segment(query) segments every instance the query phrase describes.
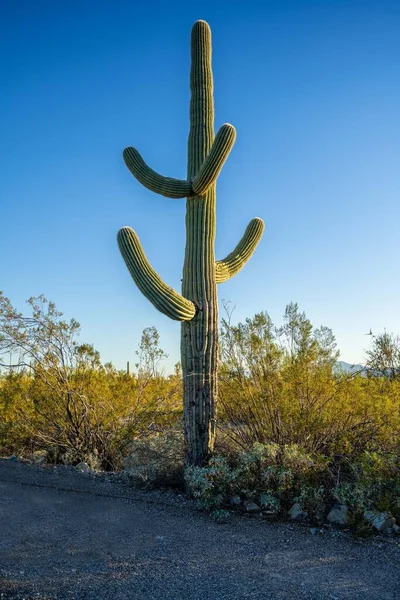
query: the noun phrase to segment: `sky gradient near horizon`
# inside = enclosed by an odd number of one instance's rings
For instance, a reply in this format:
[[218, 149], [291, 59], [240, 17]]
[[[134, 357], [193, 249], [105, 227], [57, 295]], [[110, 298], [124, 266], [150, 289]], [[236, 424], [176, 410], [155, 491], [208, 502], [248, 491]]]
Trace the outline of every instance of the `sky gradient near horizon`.
[[25, 310], [24, 300], [42, 293], [69, 317], [75, 317], [82, 325], [82, 341], [93, 343], [104, 359], [122, 368], [129, 359], [133, 364], [142, 329], [155, 324], [172, 366], [179, 358], [180, 326], [157, 311], [133, 284], [118, 250], [115, 235], [123, 224], [136, 229], [151, 262], [166, 282], [179, 290], [185, 242], [185, 201], [162, 198], [143, 188], [126, 169], [121, 156], [124, 146], [135, 145], [153, 169], [172, 177], [185, 178], [189, 104], [190, 30], [195, 19], [206, 19], [212, 27], [216, 128], [228, 121], [237, 128], [237, 140], [217, 185], [217, 258], [222, 258], [236, 245], [250, 219], [260, 215], [267, 225], [263, 240], [242, 273], [219, 287], [219, 298], [235, 304], [234, 322], [266, 310], [279, 326], [287, 303], [297, 301], [315, 326], [331, 326], [345, 362], [363, 362], [368, 330], [400, 333], [400, 168], [400, 68], [400, 3], [393, 1], [299, 1], [234, 2], [205, 0], [189, 2], [82, 1], [0, 0], [0, 31], [2, 86], [0, 100], [2, 175], [0, 181], [1, 223], [0, 248], [0, 288], [19, 310]]

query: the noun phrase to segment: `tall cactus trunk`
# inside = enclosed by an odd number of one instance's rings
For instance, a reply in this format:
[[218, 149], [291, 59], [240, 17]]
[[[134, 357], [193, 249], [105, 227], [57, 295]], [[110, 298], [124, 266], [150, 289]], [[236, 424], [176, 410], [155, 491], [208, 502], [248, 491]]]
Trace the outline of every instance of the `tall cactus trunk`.
[[187, 198], [186, 217], [186, 244], [181, 295], [165, 283], [149, 263], [135, 231], [129, 227], [123, 227], [118, 234], [118, 244], [126, 264], [135, 282], [144, 295], [162, 312], [171, 318], [182, 322], [181, 347], [184, 399], [184, 419], [187, 448], [186, 457], [187, 464], [203, 464], [213, 450], [216, 424], [217, 375], [218, 359], [218, 319], [217, 286], [232, 277], [241, 270], [254, 251], [262, 235], [264, 227], [262, 219], [254, 218], [249, 224], [242, 238], [233, 251], [222, 260], [215, 261], [214, 248], [216, 229], [216, 180], [235, 141], [235, 128], [229, 124], [223, 124], [214, 139], [213, 83], [211, 65], [211, 32], [207, 22], [197, 20], [192, 29], [191, 47], [192, 61], [190, 78], [191, 92], [190, 115], [190, 130], [188, 144], [188, 171], [186, 181], [162, 176], [149, 167], [135, 148], [127, 147], [123, 154], [126, 165], [139, 182], [152, 191], [170, 198]]
[[[194, 319], [182, 323], [181, 355], [182, 363], [185, 437], [187, 442], [187, 462], [191, 464], [203, 464], [214, 447], [217, 391], [218, 342], [218, 311], [214, 248], [216, 229], [216, 187], [215, 182], [205, 194], [188, 198], [186, 208], [186, 245], [182, 284], [182, 295], [193, 302], [197, 310]], [[188, 180], [193, 180], [207, 157], [214, 141], [214, 120], [213, 81], [211, 65], [211, 32], [205, 21], [197, 21], [192, 29], [191, 48], [191, 66], [190, 83], [191, 91], [190, 114], [190, 130], [188, 144]]]

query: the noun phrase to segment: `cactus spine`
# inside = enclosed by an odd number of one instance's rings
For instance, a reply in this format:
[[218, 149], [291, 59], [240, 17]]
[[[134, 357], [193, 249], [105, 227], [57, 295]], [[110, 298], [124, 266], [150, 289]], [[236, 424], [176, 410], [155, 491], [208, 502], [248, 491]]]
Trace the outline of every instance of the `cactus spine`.
[[262, 219], [256, 218], [250, 222], [241, 240], [233, 251], [223, 260], [215, 261], [214, 248], [216, 229], [216, 179], [234, 143], [236, 134], [234, 127], [229, 124], [223, 125], [214, 138], [213, 81], [211, 63], [211, 31], [206, 21], [197, 21], [193, 26], [191, 40], [191, 63], [190, 84], [191, 92], [187, 179], [181, 180], [164, 177], [148, 167], [136, 149], [127, 147], [124, 151], [124, 159], [129, 169], [139, 182], [149, 189], [170, 198], [187, 198], [186, 211], [186, 243], [181, 295], [165, 284], [149, 263], [135, 232], [129, 227], [122, 228], [118, 234], [118, 243], [125, 262], [135, 282], [144, 295], [162, 312], [171, 318], [182, 322], [181, 343], [181, 353], [183, 381], [185, 435], [187, 446], [186, 460], [190, 464], [203, 464], [213, 449], [216, 426], [217, 377], [218, 357], [218, 318], [217, 285], [229, 279], [241, 270], [254, 251], [263, 233], [264, 225]]

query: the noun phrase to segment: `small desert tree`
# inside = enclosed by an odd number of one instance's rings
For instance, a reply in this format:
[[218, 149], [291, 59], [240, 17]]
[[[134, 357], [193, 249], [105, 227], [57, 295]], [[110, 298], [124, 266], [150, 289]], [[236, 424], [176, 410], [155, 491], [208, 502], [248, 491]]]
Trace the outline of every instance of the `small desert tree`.
[[393, 380], [400, 379], [400, 338], [398, 335], [390, 334], [386, 332], [373, 336], [372, 348], [366, 352], [367, 358], [367, 368], [370, 375], [374, 375], [387, 377]]
[[[28, 300], [32, 313], [27, 316], [16, 310], [4, 295], [0, 293], [0, 356], [3, 369], [7, 368], [9, 375], [4, 379], [0, 391], [0, 407], [10, 426], [10, 414], [14, 423], [11, 428], [22, 438], [21, 430], [27, 432], [39, 447], [53, 446], [61, 456], [68, 454], [70, 462], [78, 462], [94, 455], [103, 468], [115, 468], [119, 466], [122, 453], [133, 437], [156, 421], [162, 423], [176, 413], [176, 399], [179, 395], [180, 386], [157, 375], [158, 362], [165, 356], [159, 346], [158, 331], [151, 327], [143, 332], [139, 350], [138, 374], [132, 377], [115, 369], [111, 364], [102, 365], [99, 354], [91, 345], [79, 343], [80, 324], [74, 319], [65, 320], [54, 304], [42, 296]], [[9, 439], [13, 436], [8, 425]]]
[[23, 410], [18, 415], [34, 438], [44, 444], [57, 446], [61, 450], [73, 450], [81, 454], [92, 452], [95, 446], [94, 438], [96, 434], [92, 407], [89, 399], [98, 383], [96, 374], [103, 369], [99, 354], [91, 345], [79, 343], [77, 339], [80, 331], [80, 324], [74, 319], [64, 320], [53, 302], [49, 302], [43, 295], [27, 300], [32, 312], [28, 317], [15, 309], [7, 297], [0, 294], [0, 357], [10, 357], [10, 363], [2, 361], [2, 367], [7, 366], [15, 373], [26, 373], [30, 382], [25, 404], [31, 404], [33, 411]]
[[286, 444], [298, 444], [308, 451], [328, 453], [335, 447], [342, 447], [344, 438], [370, 434], [370, 419], [360, 412], [352, 411], [352, 403], [347, 400], [349, 379], [336, 375], [334, 369], [338, 356], [335, 338], [331, 330], [326, 327], [313, 328], [311, 322], [295, 303], [290, 303], [286, 308], [282, 327], [275, 327], [267, 313], [260, 313], [236, 325], [231, 323], [231, 313], [222, 321], [221, 336], [221, 430], [242, 449], [249, 449], [256, 442]]

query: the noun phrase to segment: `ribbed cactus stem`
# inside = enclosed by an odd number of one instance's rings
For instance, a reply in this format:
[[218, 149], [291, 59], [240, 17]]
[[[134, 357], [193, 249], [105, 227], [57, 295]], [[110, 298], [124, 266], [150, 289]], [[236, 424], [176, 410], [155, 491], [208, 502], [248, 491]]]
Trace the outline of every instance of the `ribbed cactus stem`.
[[[218, 338], [218, 312], [214, 249], [216, 229], [216, 192], [214, 183], [204, 195], [188, 198], [186, 208], [186, 244], [182, 286], [182, 294], [200, 308], [194, 319], [182, 326], [181, 348], [182, 360], [185, 432], [187, 441], [188, 463], [201, 464], [213, 449], [215, 436], [217, 384]], [[193, 25], [191, 40], [191, 53], [192, 59], [190, 81], [191, 92], [190, 113], [190, 129], [188, 145], [188, 179], [194, 178], [206, 159], [214, 140], [214, 120], [213, 81], [211, 65], [211, 32], [207, 22], [199, 21]]]
[[191, 63], [190, 84], [191, 92], [187, 179], [182, 180], [165, 177], [155, 172], [146, 164], [137, 150], [131, 147], [124, 149], [124, 159], [131, 173], [148, 189], [171, 198], [186, 198], [186, 243], [181, 295], [165, 284], [149, 263], [135, 232], [127, 226], [118, 233], [118, 241], [121, 252], [132, 277], [143, 294], [161, 311], [173, 319], [182, 321], [181, 350], [183, 382], [185, 435], [187, 444], [186, 461], [190, 464], [203, 464], [213, 450], [216, 426], [217, 381], [218, 355], [218, 318], [217, 285], [233, 276], [243, 267], [254, 251], [263, 233], [264, 225], [260, 218], [253, 219], [248, 226], [242, 239], [233, 251], [223, 260], [215, 262], [214, 249], [216, 229], [216, 180], [235, 141], [236, 132], [232, 125], [224, 124], [214, 138], [213, 79], [211, 65], [211, 31], [206, 21], [197, 21], [193, 26], [191, 38]]

